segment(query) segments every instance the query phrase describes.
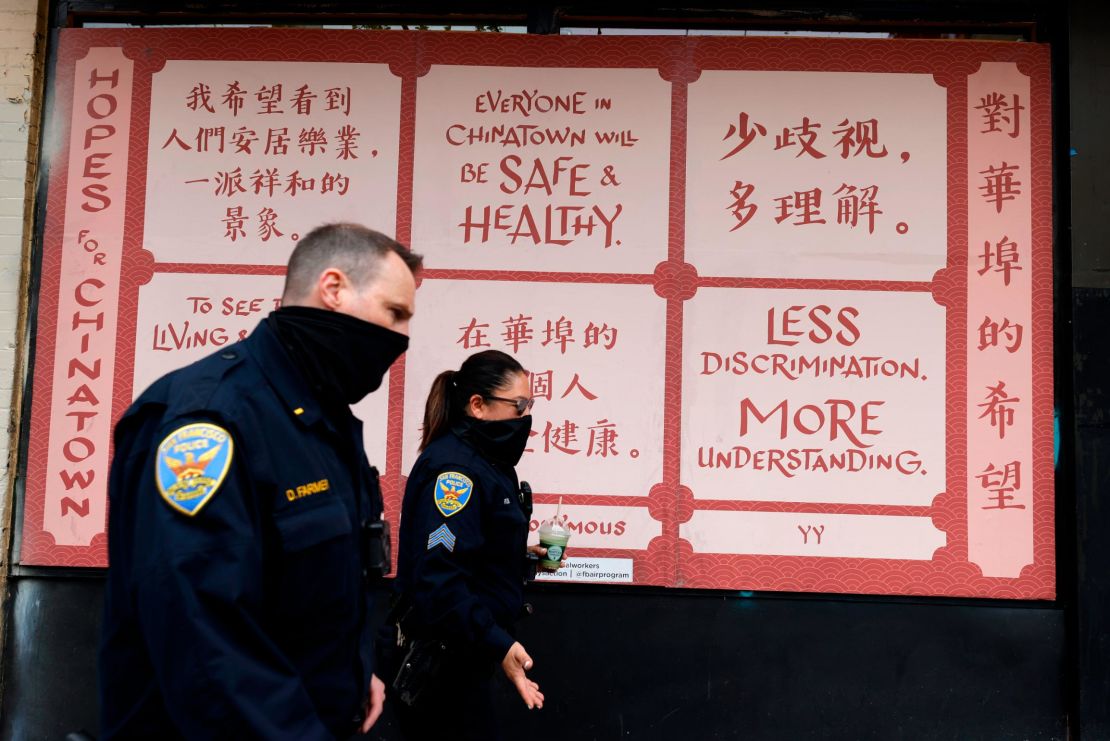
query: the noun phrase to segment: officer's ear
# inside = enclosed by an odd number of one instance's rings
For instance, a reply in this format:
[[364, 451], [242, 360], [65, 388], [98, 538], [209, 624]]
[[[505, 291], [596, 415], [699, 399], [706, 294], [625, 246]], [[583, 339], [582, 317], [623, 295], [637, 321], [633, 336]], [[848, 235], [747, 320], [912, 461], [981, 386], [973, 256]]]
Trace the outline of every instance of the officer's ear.
[[343, 302], [343, 290], [350, 281], [343, 271], [334, 267], [329, 267], [322, 271], [319, 276], [315, 287], [316, 297], [323, 308], [334, 311], [338, 310]]
[[467, 410], [470, 416], [480, 419], [485, 419], [486, 415], [486, 406], [485, 401], [481, 395], [477, 394], [472, 394], [467, 403]]

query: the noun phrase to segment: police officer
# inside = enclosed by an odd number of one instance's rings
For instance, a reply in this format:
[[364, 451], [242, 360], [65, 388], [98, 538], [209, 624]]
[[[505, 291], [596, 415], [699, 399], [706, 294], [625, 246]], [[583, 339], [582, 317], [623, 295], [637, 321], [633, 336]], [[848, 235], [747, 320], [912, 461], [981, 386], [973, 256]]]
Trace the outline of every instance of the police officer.
[[525, 500], [514, 469], [530, 437], [532, 400], [527, 373], [513, 357], [493, 349], [470, 356], [457, 371], [444, 371], [435, 380], [426, 402], [421, 453], [408, 478], [402, 507], [397, 589], [399, 598], [390, 617], [399, 624], [397, 642], [400, 646], [392, 696], [402, 732], [411, 740], [437, 737], [491, 739], [499, 737], [492, 704], [491, 681], [499, 665], [529, 709], [542, 707], [544, 698], [537, 684], [525, 675], [533, 663], [523, 646], [512, 637], [512, 627], [523, 611], [523, 586], [527, 575], [526, 546], [531, 508], [530, 492]]
[[282, 307], [265, 318], [248, 338], [158, 380], [138, 398], [117, 425], [109, 482], [109, 569], [99, 670], [102, 738], [202, 738], [329, 739], [367, 730], [381, 712], [385, 687], [373, 673], [368, 578], [388, 559], [381, 544], [381, 494], [363, 448], [361, 424], [348, 407], [377, 388], [392, 362], [405, 351], [420, 258], [384, 235], [351, 223], [319, 227], [300, 240], [289, 261]]

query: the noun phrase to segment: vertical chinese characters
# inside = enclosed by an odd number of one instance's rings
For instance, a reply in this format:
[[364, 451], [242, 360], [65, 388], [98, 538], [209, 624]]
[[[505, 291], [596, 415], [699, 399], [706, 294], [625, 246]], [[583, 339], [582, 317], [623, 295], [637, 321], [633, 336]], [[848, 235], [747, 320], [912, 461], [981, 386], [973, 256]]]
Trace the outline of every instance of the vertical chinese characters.
[[967, 109], [968, 160], [967, 325], [967, 502], [969, 557], [988, 576], [1017, 576], [1025, 565], [1032, 562], [1033, 492], [1032, 486], [1034, 401], [1032, 335], [1032, 160], [1028, 124], [1029, 80], [1012, 64], [986, 63], [969, 78]]

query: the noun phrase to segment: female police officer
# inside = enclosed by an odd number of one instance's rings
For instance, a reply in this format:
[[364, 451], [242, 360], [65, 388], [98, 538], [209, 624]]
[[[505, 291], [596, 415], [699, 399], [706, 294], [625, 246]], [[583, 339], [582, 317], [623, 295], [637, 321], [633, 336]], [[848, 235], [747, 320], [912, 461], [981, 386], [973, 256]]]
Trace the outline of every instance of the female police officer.
[[499, 737], [492, 713], [491, 682], [498, 663], [529, 708], [542, 707], [543, 695], [525, 673], [533, 664], [524, 647], [511, 636], [512, 625], [522, 612], [531, 501], [522, 492], [514, 469], [529, 439], [532, 401], [527, 373], [513, 357], [491, 349], [468, 357], [458, 371], [445, 371], [434, 380], [426, 405], [420, 456], [410, 472], [402, 506], [397, 586], [400, 597], [393, 614], [398, 626], [401, 661], [392, 696], [402, 730], [410, 739], [426, 739], [446, 732], [446, 737], [491, 739]]

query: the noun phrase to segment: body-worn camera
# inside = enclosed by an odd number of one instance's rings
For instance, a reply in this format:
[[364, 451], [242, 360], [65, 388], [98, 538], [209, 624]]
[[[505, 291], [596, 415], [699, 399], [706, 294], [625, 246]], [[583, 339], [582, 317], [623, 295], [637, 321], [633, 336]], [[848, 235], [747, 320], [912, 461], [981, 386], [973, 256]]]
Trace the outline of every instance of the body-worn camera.
[[[362, 522], [360, 536], [360, 543], [362, 550], [363, 577], [368, 583], [382, 578], [391, 572], [391, 540], [389, 523], [382, 519], [367, 519]], [[380, 485], [380, 475], [376, 467], [370, 466], [369, 470], [371, 479], [369, 488], [372, 505], [370, 511], [381, 513], [383, 509], [382, 495]]]
[[536, 579], [539, 568], [540, 557], [530, 552], [526, 554], [525, 575], [525, 583], [530, 582]]
[[377, 579], [385, 576], [391, 572], [391, 540], [389, 523], [384, 520], [373, 520], [363, 522], [361, 534], [361, 543], [363, 551], [363, 566], [365, 575], [368, 580]]
[[[530, 518], [533, 512], [533, 491], [528, 481], [521, 481], [519, 485], [519, 497], [520, 505], [526, 517]], [[528, 552], [525, 556], [526, 561], [525, 566], [525, 582], [535, 581], [539, 565], [539, 558], [535, 554]]]

